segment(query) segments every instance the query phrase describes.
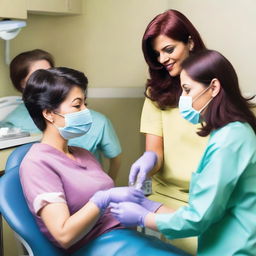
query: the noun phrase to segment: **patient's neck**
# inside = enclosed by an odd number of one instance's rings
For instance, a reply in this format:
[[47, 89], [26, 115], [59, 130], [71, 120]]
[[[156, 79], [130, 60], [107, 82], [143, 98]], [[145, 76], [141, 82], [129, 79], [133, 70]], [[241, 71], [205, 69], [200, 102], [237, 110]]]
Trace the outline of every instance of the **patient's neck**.
[[58, 130], [53, 126], [47, 126], [46, 130], [43, 132], [43, 136], [41, 142], [45, 144], [47, 144], [51, 146], [68, 155], [70, 154], [69, 150], [68, 149], [68, 141], [63, 138], [60, 134]]

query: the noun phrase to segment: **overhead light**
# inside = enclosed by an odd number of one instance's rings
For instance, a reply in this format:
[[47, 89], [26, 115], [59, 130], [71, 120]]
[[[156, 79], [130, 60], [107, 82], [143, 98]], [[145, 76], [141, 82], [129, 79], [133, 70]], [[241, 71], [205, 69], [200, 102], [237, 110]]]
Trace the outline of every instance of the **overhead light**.
[[26, 22], [25, 21], [15, 20], [3, 20], [1, 21], [0, 22], [0, 38], [4, 40], [5, 40], [5, 63], [8, 64], [10, 63], [10, 46], [9, 41], [17, 36], [21, 29], [21, 28], [26, 26]]
[[26, 22], [25, 21], [13, 20], [2, 20], [4, 21], [0, 21], [0, 38], [5, 39], [3, 40], [8, 40], [12, 39], [17, 36], [17, 35], [20, 31], [22, 27], [26, 26]]

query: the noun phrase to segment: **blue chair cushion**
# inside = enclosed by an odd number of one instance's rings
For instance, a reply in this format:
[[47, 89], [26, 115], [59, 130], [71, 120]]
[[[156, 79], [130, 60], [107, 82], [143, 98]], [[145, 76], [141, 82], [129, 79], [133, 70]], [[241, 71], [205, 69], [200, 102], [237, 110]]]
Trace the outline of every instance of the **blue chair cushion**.
[[5, 167], [5, 172], [7, 172], [11, 169], [17, 166], [20, 166], [21, 162], [28, 151], [29, 151], [30, 147], [36, 142], [32, 142], [18, 147], [11, 153], [7, 160]]
[[105, 256], [103, 255], [112, 256], [173, 256], [180, 255], [187, 256], [190, 255], [154, 237], [145, 235], [141, 233], [134, 230], [126, 229], [116, 229], [118, 230], [113, 230], [102, 235], [95, 239], [87, 245], [82, 248], [76, 252], [71, 255], [74, 256]]

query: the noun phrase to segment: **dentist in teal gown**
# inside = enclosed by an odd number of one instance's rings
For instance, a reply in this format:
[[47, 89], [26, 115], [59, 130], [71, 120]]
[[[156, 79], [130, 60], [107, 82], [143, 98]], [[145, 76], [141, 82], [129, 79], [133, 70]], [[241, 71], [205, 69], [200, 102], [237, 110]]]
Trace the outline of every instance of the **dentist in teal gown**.
[[[202, 121], [202, 128], [198, 132], [199, 137], [210, 135], [208, 143], [197, 169], [192, 175], [189, 193], [189, 202], [187, 206], [181, 207], [176, 212], [163, 205], [154, 213], [150, 212], [137, 204], [125, 202], [113, 204], [111, 210], [114, 216], [125, 225], [130, 226], [139, 225], [158, 230], [168, 238], [173, 239], [192, 236], [198, 236], [198, 255], [213, 256], [256, 255], [256, 128], [256, 119], [251, 110], [247, 99], [242, 96], [239, 88], [237, 75], [231, 63], [220, 53], [210, 50], [205, 50], [189, 57], [182, 63], [181, 81], [182, 93], [179, 103], [180, 112], [183, 117], [194, 124]], [[143, 161], [143, 155], [138, 163], [137, 174], [143, 174], [147, 168], [147, 161]], [[184, 161], [186, 161], [186, 155], [184, 155]]]

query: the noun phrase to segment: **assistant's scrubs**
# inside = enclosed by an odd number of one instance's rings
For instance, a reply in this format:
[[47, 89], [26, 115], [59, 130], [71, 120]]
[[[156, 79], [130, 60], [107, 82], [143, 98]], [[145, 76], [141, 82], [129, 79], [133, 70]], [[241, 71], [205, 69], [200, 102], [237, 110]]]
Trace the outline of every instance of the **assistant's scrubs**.
[[114, 128], [110, 120], [104, 115], [91, 109], [90, 110], [91, 115], [93, 121], [91, 129], [85, 135], [75, 138], [69, 140], [68, 144], [70, 145], [84, 148], [90, 151], [97, 159], [101, 164], [103, 160], [102, 155], [107, 158], [114, 158], [118, 156], [121, 152], [121, 148], [120, 143]]
[[[205, 255], [210, 256], [225, 255], [229, 256], [240, 255], [256, 255], [256, 137], [254, 131], [248, 123], [233, 122], [211, 133], [207, 146], [197, 170], [192, 175], [190, 187], [189, 205], [181, 208], [173, 214], [156, 214], [156, 221], [158, 229], [168, 238], [172, 239], [191, 236], [199, 236], [198, 241], [198, 255]], [[184, 161], [186, 161], [186, 155], [184, 155]]]

